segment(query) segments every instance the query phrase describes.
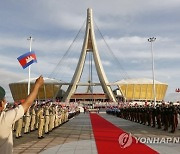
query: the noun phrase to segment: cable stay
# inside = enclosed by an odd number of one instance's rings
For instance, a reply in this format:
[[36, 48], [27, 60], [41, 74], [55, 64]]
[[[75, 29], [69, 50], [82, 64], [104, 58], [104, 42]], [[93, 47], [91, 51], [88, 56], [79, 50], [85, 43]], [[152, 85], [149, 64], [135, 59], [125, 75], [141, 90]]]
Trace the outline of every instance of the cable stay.
[[48, 77], [51, 78], [55, 77], [54, 78], [57, 76], [59, 70], [59, 66], [60, 68], [62, 63], [63, 62], [70, 52], [75, 42], [77, 41], [78, 37], [83, 30], [82, 30], [85, 24], [85, 20], [84, 22], [77, 34], [74, 39], [65, 53], [59, 61], [57, 65], [56, 65], [54, 69], [50, 74]]
[[110, 54], [111, 55], [112, 55], [115, 60], [120, 68], [120, 71], [118, 68], [118, 70], [120, 74], [121, 77], [122, 75], [123, 79], [129, 79], [130, 78], [128, 74], [125, 70], [120, 62], [117, 57], [116, 55], [115, 57], [115, 55], [106, 41], [103, 35], [95, 22], [93, 23], [95, 23], [95, 27], [96, 27], [100, 35], [104, 42], [107, 47]]

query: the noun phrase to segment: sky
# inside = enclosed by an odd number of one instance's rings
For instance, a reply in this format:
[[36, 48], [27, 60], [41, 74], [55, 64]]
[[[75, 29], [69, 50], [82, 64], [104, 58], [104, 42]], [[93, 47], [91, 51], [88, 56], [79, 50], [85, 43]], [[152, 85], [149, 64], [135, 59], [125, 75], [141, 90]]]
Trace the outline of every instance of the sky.
[[[32, 46], [32, 50], [36, 52], [38, 63], [31, 65], [31, 77], [37, 77], [42, 74], [45, 77], [49, 77], [51, 73], [53, 78], [67, 82], [71, 80], [73, 74], [78, 61], [78, 56], [81, 50], [81, 46], [83, 41], [83, 24], [86, 20], [86, 14], [88, 7], [93, 9], [94, 22], [97, 32], [97, 36], [96, 40], [102, 61], [103, 67], [110, 82], [118, 81], [127, 77], [132, 78], [152, 78], [152, 64], [151, 47], [147, 39], [151, 37], [156, 37], [156, 41], [153, 44], [153, 48], [155, 67], [155, 79], [168, 85], [167, 95], [174, 92], [176, 88], [180, 88], [180, 84], [179, 80], [180, 74], [180, 15], [180, 0], [153, 0], [149, 1], [139, 0], [116, 0], [112, 1], [106, 0], [46, 0], [8, 0], [0, 2], [0, 85], [6, 89], [7, 93], [7, 99], [12, 99], [8, 84], [28, 78], [28, 69], [22, 69], [16, 58], [29, 50], [29, 41], [26, 39], [31, 35], [34, 39]], [[75, 42], [80, 45], [71, 44], [81, 29], [82, 31]], [[67, 56], [66, 53], [71, 46], [73, 46]], [[87, 80], [87, 73], [84, 73], [84, 80]], [[62, 57], [66, 54], [66, 60]], [[97, 77], [93, 77], [95, 81]]]

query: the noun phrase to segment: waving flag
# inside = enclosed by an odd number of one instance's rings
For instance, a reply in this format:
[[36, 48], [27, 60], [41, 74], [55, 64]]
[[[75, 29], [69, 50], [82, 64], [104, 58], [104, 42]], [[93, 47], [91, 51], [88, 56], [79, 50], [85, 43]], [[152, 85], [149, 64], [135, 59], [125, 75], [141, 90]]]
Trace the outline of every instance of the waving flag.
[[34, 51], [30, 52], [28, 52], [24, 54], [17, 58], [19, 62], [23, 68], [24, 69], [30, 65], [35, 62], [37, 63], [37, 61], [36, 56]]

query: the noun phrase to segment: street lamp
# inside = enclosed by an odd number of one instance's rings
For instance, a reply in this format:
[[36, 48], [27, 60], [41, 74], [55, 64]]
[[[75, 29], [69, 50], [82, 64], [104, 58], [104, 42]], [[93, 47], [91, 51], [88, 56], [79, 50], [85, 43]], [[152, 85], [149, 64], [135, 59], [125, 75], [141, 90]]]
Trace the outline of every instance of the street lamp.
[[[28, 84], [28, 96], [30, 93], [30, 85], [31, 71], [31, 66], [29, 66], [28, 73], [29, 71]], [[30, 41], [30, 51], [31, 53], [32, 46], [32, 42], [33, 38], [31, 36], [26, 40]]]
[[152, 69], [153, 83], [153, 87], [154, 101], [154, 106], [156, 106], [156, 92], [155, 83], [155, 79], [154, 66], [154, 60], [153, 47], [153, 42], [157, 39], [154, 37], [150, 38], [147, 40], [151, 43], [151, 47], [152, 61]]

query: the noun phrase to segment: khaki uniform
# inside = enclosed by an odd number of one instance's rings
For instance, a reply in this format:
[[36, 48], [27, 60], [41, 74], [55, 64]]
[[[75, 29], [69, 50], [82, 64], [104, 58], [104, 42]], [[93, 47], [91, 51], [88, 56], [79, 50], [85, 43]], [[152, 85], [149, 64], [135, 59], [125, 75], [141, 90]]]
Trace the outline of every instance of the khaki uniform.
[[25, 115], [25, 124], [24, 131], [25, 135], [27, 133], [29, 133], [30, 122], [31, 118], [29, 109], [28, 109]]
[[36, 117], [35, 108], [34, 106], [31, 111], [31, 121], [30, 130], [33, 131], [35, 130]]
[[49, 114], [49, 107], [47, 105], [45, 108], [45, 133], [48, 133], [49, 131], [50, 115]]
[[15, 131], [16, 123], [17, 122], [13, 123], [12, 128], [13, 131]]
[[38, 112], [40, 111], [40, 107], [37, 107], [36, 110], [36, 119], [35, 128], [38, 129], [39, 125], [39, 116]]
[[59, 117], [59, 125], [62, 124], [62, 112], [61, 112], [62, 110], [61, 106], [58, 111]]
[[49, 131], [52, 131], [53, 127], [54, 120], [52, 119], [54, 119], [53, 116], [53, 107], [50, 107], [49, 111], [50, 113], [50, 120], [49, 127]]
[[22, 136], [21, 134], [23, 125], [23, 117], [21, 117], [17, 122], [16, 134], [16, 138], [18, 138]]
[[62, 119], [60, 109], [58, 112], [59, 121], [59, 125], [63, 124], [62, 123]]
[[39, 119], [39, 123], [38, 132], [38, 138], [44, 137], [43, 136], [43, 132], [44, 124], [44, 112], [43, 114], [44, 110], [42, 107], [38, 113], [39, 117], [38, 115]]
[[62, 122], [63, 124], [65, 121], [65, 113], [64, 108], [61, 112]]
[[65, 122], [69, 121], [68, 120], [68, 116], [69, 114], [67, 108], [65, 111]]
[[52, 129], [54, 129], [55, 125], [55, 107], [53, 107], [53, 111], [52, 122]]
[[55, 128], [59, 126], [59, 119], [58, 110], [58, 106], [56, 106], [55, 111]]

